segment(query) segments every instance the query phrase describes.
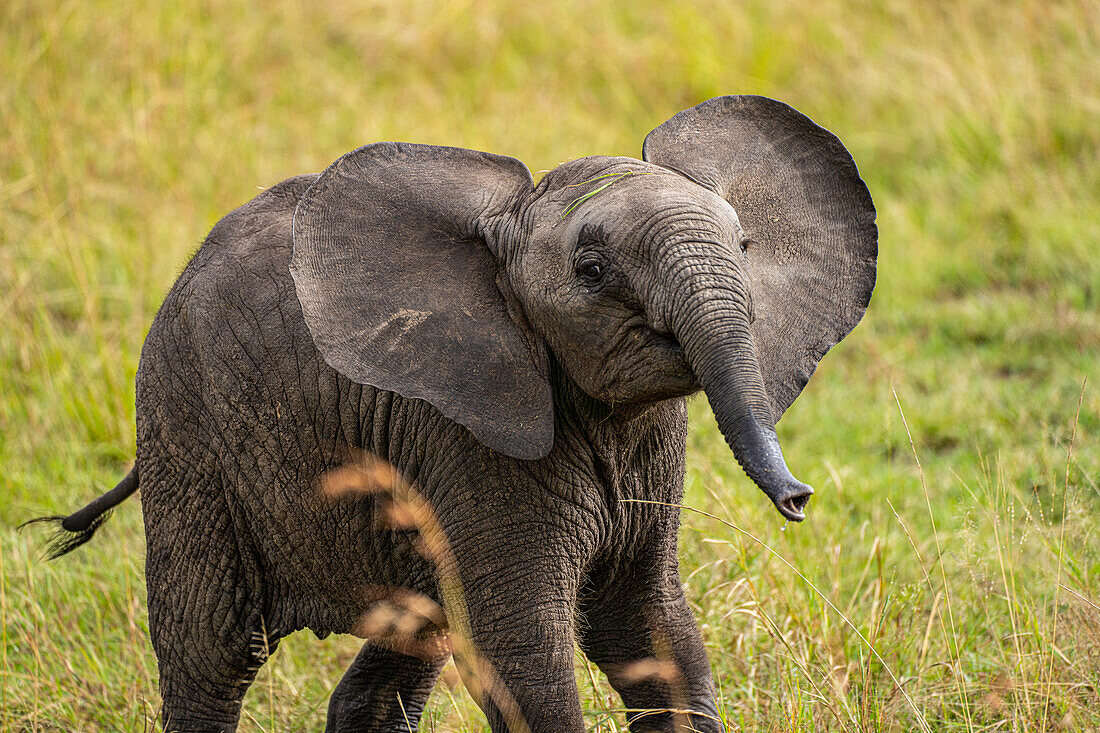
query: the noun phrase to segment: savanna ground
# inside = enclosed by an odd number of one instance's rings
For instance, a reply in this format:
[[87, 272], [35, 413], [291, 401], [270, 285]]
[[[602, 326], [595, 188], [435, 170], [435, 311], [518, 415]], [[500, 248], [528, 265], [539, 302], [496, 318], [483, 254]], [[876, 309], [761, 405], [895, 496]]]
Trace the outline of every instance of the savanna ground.
[[[167, 288], [215, 220], [265, 187], [298, 172], [316, 171], [363, 142], [392, 139], [463, 146], [517, 156], [536, 171], [587, 153], [638, 155], [643, 134], [682, 108], [723, 93], [758, 93], [786, 100], [838, 134], [853, 153], [878, 206], [881, 243], [879, 285], [863, 324], [830, 355], [779, 427], [793, 471], [818, 488], [805, 524], [787, 527], [735, 465], [701, 400], [694, 402], [686, 503], [720, 519], [684, 511], [681, 554], [687, 590], [708, 643], [724, 716], [737, 731], [879, 730], [1040, 731], [1100, 729], [1100, 417], [1100, 7], [1099, 3], [776, 0], [683, 3], [343, 2], [188, 3], [7, 0], [0, 9], [0, 730], [149, 730], [158, 704], [154, 658], [147, 640], [139, 503], [126, 502], [92, 544], [52, 564], [41, 563], [41, 535], [13, 527], [34, 515], [70, 512], [122, 476], [134, 453], [133, 379], [143, 336]], [[246, 700], [244, 731], [320, 729], [328, 694], [358, 647], [355, 640], [298, 634], [269, 661]], [[484, 720], [463, 690], [439, 686], [422, 729], [481, 732]], [[592, 729], [624, 730], [618, 699], [578, 655], [578, 676]]]

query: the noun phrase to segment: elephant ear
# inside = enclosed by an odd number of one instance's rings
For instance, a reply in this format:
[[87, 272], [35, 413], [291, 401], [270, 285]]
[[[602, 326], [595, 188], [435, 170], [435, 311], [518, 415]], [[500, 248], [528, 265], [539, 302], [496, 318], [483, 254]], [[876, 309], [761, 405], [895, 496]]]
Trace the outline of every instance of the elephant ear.
[[746, 233], [749, 278], [756, 319], [751, 328], [774, 417], [777, 421], [805, 386], [823, 355], [855, 327], [868, 305], [876, 279], [877, 233], [875, 207], [850, 154], [836, 137], [784, 103], [760, 96], [726, 96], [715, 98], [679, 113], [648, 134], [643, 144], [643, 159], [677, 172], [718, 194], [733, 206]]
[[493, 252], [500, 252], [503, 238], [515, 230], [515, 206], [534, 187], [529, 170], [515, 159], [462, 149], [398, 143], [378, 143], [349, 152], [322, 172], [298, 203], [293, 219], [293, 250], [290, 268], [306, 323], [325, 362], [355, 382], [429, 402], [448, 418], [466, 427], [485, 446], [516, 458], [533, 459], [547, 455], [553, 443], [553, 408], [543, 349], [527, 329], [518, 308], [499, 287], [501, 266]]

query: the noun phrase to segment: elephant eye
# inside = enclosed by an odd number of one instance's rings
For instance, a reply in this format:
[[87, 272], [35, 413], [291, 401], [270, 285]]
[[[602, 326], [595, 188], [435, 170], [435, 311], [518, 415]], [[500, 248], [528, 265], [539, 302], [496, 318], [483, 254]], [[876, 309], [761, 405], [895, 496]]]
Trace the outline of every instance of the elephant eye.
[[756, 242], [748, 237], [746, 236], [741, 239], [739, 246], [742, 253], [746, 253], [750, 248], [756, 246]]
[[598, 261], [592, 260], [587, 260], [578, 263], [576, 269], [578, 275], [585, 284], [592, 286], [600, 283], [603, 277], [604, 272], [604, 268]]

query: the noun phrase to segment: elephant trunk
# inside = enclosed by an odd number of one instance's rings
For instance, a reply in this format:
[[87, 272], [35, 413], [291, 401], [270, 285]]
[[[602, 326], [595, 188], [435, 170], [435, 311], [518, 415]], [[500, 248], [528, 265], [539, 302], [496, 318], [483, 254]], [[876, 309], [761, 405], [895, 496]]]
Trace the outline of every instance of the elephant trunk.
[[724, 437], [741, 467], [772, 501], [783, 516], [792, 521], [801, 521], [805, 518], [804, 509], [814, 489], [793, 477], [786, 465], [774, 428], [774, 424], [750, 328], [752, 307], [746, 280], [740, 266], [723, 251], [719, 257], [712, 253], [687, 267], [679, 266], [674, 291], [678, 294], [669, 314], [669, 323], [704, 391]]

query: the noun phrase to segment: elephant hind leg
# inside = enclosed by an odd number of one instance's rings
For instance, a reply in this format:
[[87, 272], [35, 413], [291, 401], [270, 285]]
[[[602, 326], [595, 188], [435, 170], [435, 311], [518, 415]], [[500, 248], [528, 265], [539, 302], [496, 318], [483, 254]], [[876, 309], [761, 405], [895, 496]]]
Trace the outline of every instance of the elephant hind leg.
[[155, 593], [150, 589], [150, 631], [158, 661], [164, 730], [171, 733], [236, 731], [243, 698], [261, 666], [277, 647], [279, 634], [266, 629], [261, 613], [246, 602], [241, 606], [233, 591], [234, 581], [228, 579], [226, 589], [212, 598], [219, 590], [212, 589], [206, 598], [199, 594], [197, 583]]
[[266, 657], [277, 645], [277, 641], [270, 640], [246, 646], [230, 647], [223, 644], [216, 651], [211, 645], [206, 654], [219, 659], [218, 667], [195, 663], [194, 655], [158, 655], [162, 701], [161, 715], [166, 733], [225, 733], [237, 730], [244, 695]]
[[447, 658], [445, 654], [426, 659], [402, 654], [367, 641], [331, 695], [327, 716], [326, 733], [342, 733], [388, 731], [403, 733], [415, 733], [429, 696]]
[[260, 667], [275, 648], [282, 633], [265, 622], [260, 576], [251, 558], [242, 556], [228, 512], [215, 510], [216, 502], [207, 503], [205, 510], [176, 506], [166, 513], [152, 492], [142, 499], [146, 506], [147, 554], [146, 568], [150, 635], [158, 661], [164, 730], [171, 733], [236, 731], [243, 698]]

